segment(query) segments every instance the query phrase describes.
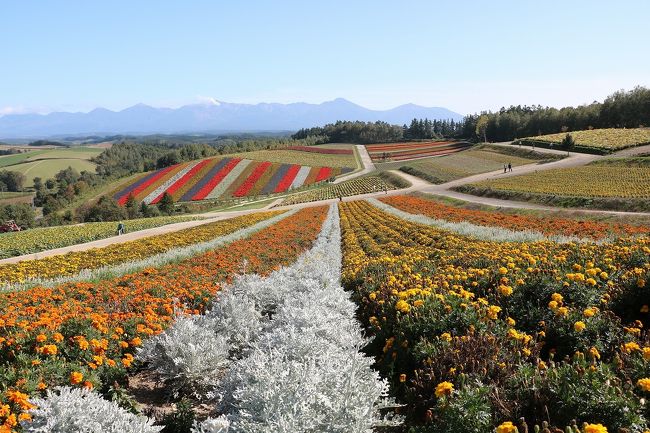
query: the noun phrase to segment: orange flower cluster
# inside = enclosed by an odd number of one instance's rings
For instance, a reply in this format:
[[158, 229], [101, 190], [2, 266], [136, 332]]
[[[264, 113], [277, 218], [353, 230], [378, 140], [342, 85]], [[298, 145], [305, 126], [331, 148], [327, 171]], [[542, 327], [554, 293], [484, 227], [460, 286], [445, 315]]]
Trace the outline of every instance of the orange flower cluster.
[[27, 409], [25, 396], [56, 385], [76, 385], [92, 388], [123, 377], [134, 361], [133, 352], [148, 336], [161, 332], [173, 320], [174, 312], [181, 309], [189, 314], [202, 312], [222, 283], [243, 270], [244, 263], [248, 272], [264, 274], [291, 262], [314, 241], [327, 214], [324, 207], [304, 209], [247, 238], [235, 242], [216, 250], [156, 269], [151, 269], [109, 280], [66, 284], [51, 288], [36, 287], [25, 291], [0, 294], [0, 404], [0, 425], [15, 419]]
[[581, 220], [568, 218], [546, 217], [538, 217], [512, 214], [496, 211], [472, 210], [460, 208], [412, 196], [395, 196], [380, 199], [382, 202], [410, 213], [456, 222], [470, 222], [474, 224], [488, 226], [495, 226], [517, 231], [528, 230], [539, 231], [548, 235], [570, 235], [595, 239], [601, 239], [609, 234], [621, 236], [627, 235], [650, 234], [650, 227], [616, 223], [608, 223], [586, 220]]

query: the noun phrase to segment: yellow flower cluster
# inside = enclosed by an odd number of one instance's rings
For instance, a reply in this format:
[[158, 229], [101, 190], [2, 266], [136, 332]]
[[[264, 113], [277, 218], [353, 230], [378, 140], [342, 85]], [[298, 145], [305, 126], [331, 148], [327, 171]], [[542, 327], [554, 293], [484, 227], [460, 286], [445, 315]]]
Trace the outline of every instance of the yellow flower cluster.
[[[0, 234], [0, 259], [34, 253], [43, 251], [92, 241], [107, 238], [116, 234], [117, 222], [95, 222], [78, 225], [59, 226], [33, 229], [23, 231]], [[126, 231], [132, 232], [179, 222], [197, 219], [193, 216], [160, 216], [162, 217], [143, 218], [125, 221]]]
[[33, 278], [48, 279], [63, 276], [75, 275], [84, 269], [93, 269], [138, 260], [171, 250], [173, 248], [182, 247], [209, 240], [225, 235], [241, 228], [249, 226], [279, 213], [277, 212], [269, 212], [252, 214], [227, 220], [219, 221], [198, 226], [167, 234], [107, 246], [107, 247], [52, 256], [42, 259], [23, 261], [12, 264], [0, 265], [0, 283], [22, 283]]

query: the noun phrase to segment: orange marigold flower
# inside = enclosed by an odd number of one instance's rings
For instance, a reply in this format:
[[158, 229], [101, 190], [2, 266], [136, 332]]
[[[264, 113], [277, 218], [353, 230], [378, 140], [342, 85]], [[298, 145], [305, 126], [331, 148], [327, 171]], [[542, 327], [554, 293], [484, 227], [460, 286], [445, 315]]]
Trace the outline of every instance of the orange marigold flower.
[[82, 373], [78, 372], [72, 372], [70, 375], [70, 383], [75, 385], [81, 383], [83, 380], [84, 375]]
[[451, 395], [454, 389], [454, 387], [452, 383], [447, 381], [443, 381], [436, 386], [435, 392], [435, 396], [439, 398], [446, 396]]

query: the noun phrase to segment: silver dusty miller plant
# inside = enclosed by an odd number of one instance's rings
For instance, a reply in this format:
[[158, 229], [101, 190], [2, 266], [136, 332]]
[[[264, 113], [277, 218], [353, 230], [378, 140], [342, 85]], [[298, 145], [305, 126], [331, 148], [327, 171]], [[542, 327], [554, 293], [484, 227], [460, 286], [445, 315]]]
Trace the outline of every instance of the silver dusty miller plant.
[[27, 433], [154, 433], [161, 431], [162, 427], [152, 425], [153, 421], [145, 417], [132, 414], [121, 408], [115, 403], [104, 399], [96, 392], [81, 388], [60, 387], [53, 390], [48, 390], [46, 397], [33, 399], [32, 403], [38, 407], [30, 411], [33, 420], [22, 423], [23, 431]]
[[280, 269], [265, 278], [257, 276], [245, 276], [237, 279], [229, 289], [234, 293], [246, 293], [265, 317], [263, 331], [241, 358], [234, 361], [216, 390], [220, 400], [216, 410], [223, 415], [195, 424], [193, 433], [292, 433], [301, 431], [355, 433], [370, 432], [375, 425], [397, 425], [401, 420], [382, 419], [378, 410], [385, 402], [388, 386], [371, 367], [372, 360], [362, 355], [359, 350], [366, 344], [359, 325], [354, 318], [355, 307], [340, 285], [341, 260], [340, 231], [337, 208], [332, 206], [321, 233], [311, 250], [302, 255], [294, 265]]

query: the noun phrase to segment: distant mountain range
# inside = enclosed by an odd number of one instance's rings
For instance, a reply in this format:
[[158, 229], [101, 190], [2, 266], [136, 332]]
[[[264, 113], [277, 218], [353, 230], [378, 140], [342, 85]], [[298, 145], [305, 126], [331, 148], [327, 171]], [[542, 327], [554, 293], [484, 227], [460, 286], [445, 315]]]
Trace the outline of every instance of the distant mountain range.
[[445, 119], [461, 120], [462, 115], [441, 107], [424, 107], [412, 104], [405, 104], [389, 110], [371, 110], [339, 97], [321, 104], [295, 103], [286, 104], [274, 103], [244, 104], [220, 102], [215, 100], [209, 103], [186, 105], [176, 109], [166, 108], [156, 108], [142, 104], [138, 104], [120, 111], [113, 111], [103, 108], [98, 108], [87, 113], [56, 112], [48, 114], [13, 114], [0, 117], [0, 138], [17, 138], [46, 137], [69, 134], [92, 134], [96, 135], [127, 134], [273, 131], [291, 131], [306, 127], [319, 126], [339, 120], [384, 121], [394, 124], [408, 123], [414, 118]]

